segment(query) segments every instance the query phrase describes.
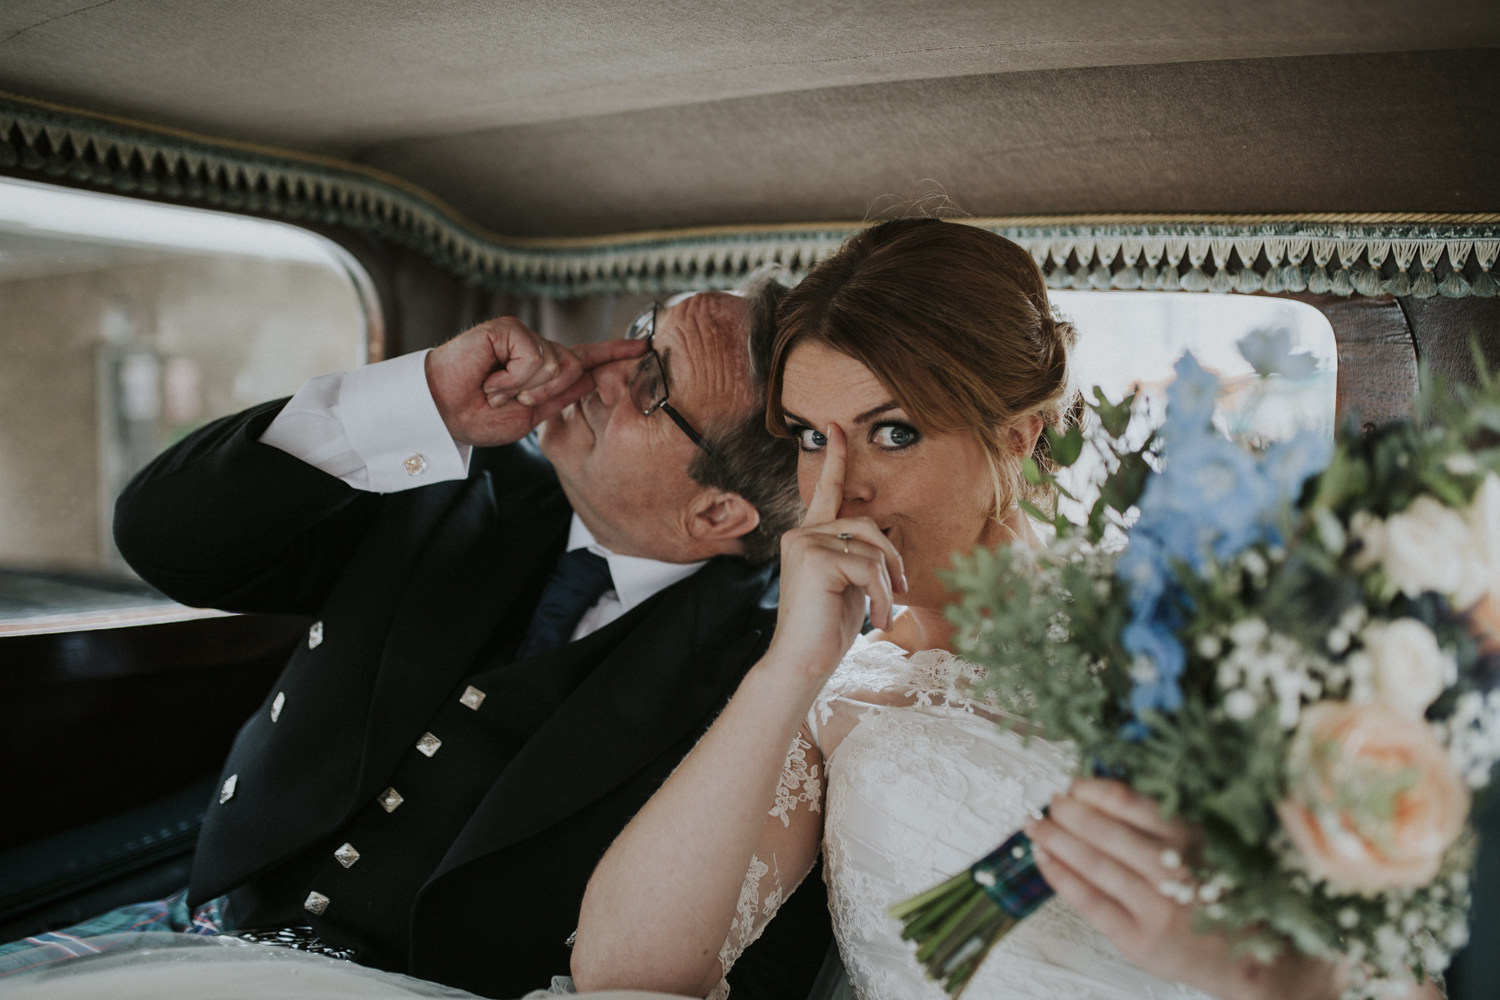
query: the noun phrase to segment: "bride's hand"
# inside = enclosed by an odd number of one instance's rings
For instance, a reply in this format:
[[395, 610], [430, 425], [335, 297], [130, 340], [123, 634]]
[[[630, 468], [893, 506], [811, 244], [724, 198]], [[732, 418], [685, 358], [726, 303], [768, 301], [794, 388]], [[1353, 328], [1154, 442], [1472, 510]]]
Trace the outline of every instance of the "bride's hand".
[[872, 623], [883, 630], [891, 626], [896, 595], [907, 591], [902, 558], [892, 543], [869, 517], [838, 518], [842, 505], [847, 449], [841, 430], [833, 424], [827, 429], [823, 468], [802, 526], [786, 533], [782, 538], [780, 592], [777, 628], [767, 658], [789, 661], [805, 672], [807, 681], [820, 685], [839, 662], [864, 624], [867, 595]]
[[1338, 997], [1340, 990], [1338, 971], [1329, 964], [1289, 953], [1268, 966], [1249, 956], [1235, 956], [1223, 934], [1196, 934], [1192, 929], [1192, 906], [1171, 897], [1188, 890], [1184, 860], [1189, 844], [1189, 829], [1180, 821], [1165, 821], [1159, 816], [1157, 803], [1116, 781], [1081, 779], [1051, 801], [1048, 817], [1026, 823], [1039, 870], [1055, 891], [1117, 948], [1130, 963], [1165, 980], [1187, 983], [1224, 1000], [1270, 997]]

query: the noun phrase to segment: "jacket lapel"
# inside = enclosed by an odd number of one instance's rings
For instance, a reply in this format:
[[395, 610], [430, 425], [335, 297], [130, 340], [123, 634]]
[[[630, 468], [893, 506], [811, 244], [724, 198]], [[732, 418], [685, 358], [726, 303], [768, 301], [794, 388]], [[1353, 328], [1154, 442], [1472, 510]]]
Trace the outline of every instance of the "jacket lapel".
[[421, 734], [422, 729], [457, 683], [473, 666], [474, 658], [541, 560], [562, 540], [572, 514], [561, 498], [532, 496], [532, 490], [498, 503], [488, 470], [473, 478], [428, 539], [406, 585], [393, 617], [379, 671], [365, 734], [363, 762], [355, 808], [373, 795]]
[[[663, 592], [642, 608], [620, 637], [597, 636], [611, 647], [595, 670], [521, 750], [483, 800], [431, 879], [436, 879], [470, 861], [534, 835], [608, 793], [698, 727], [731, 694], [774, 617], [767, 611], [759, 622], [754, 613], [774, 571], [773, 567], [748, 567], [736, 560], [716, 559], [698, 573]], [[564, 648], [587, 656], [591, 637]]]

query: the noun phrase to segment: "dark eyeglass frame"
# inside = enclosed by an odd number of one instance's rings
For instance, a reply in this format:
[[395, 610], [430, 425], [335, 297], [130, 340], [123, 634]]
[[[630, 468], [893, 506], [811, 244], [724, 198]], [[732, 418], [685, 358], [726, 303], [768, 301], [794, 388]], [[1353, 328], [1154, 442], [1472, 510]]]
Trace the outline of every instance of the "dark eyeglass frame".
[[[647, 418], [661, 409], [694, 444], [716, 462], [723, 464], [699, 432], [668, 402], [670, 391], [666, 376], [666, 368], [660, 355], [653, 346], [656, 318], [661, 302], [653, 301], [649, 310], [644, 312], [632, 322], [625, 335], [628, 340], [645, 340], [647, 347], [647, 352], [630, 381], [631, 403]], [[643, 383], [639, 376], [646, 366], [654, 364], [661, 389], [660, 397], [653, 400], [642, 400], [638, 386]]]

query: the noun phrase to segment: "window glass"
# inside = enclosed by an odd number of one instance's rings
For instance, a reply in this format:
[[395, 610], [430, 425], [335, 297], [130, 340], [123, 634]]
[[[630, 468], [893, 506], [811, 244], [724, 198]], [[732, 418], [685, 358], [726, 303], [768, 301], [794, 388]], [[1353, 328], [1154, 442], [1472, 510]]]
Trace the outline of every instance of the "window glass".
[[0, 181], [0, 549], [0, 631], [31, 631], [184, 614], [134, 578], [113, 545], [110, 523], [114, 500], [131, 476], [167, 446], [203, 424], [261, 401], [292, 394], [309, 376], [356, 367], [366, 360], [370, 324], [358, 266], [330, 241], [285, 224], [14, 181]]
[[[1092, 386], [1099, 385], [1113, 403], [1135, 390], [1141, 393], [1131, 435], [1142, 435], [1165, 419], [1166, 389], [1174, 376], [1173, 366], [1189, 350], [1202, 365], [1220, 376], [1221, 388], [1214, 419], [1220, 431], [1253, 445], [1265, 445], [1309, 430], [1332, 437], [1335, 425], [1337, 350], [1332, 327], [1320, 310], [1295, 300], [1264, 296], [1058, 290], [1048, 294], [1055, 308], [1076, 324], [1078, 339], [1073, 359], [1074, 383], [1092, 397]], [[1293, 357], [1294, 374], [1259, 378], [1238, 343], [1255, 332], [1282, 342]], [[1083, 520], [1098, 491], [1089, 485], [1101, 472], [1088, 452], [1062, 481], [1082, 501], [1079, 505], [1063, 500], [1059, 508], [1073, 520]]]

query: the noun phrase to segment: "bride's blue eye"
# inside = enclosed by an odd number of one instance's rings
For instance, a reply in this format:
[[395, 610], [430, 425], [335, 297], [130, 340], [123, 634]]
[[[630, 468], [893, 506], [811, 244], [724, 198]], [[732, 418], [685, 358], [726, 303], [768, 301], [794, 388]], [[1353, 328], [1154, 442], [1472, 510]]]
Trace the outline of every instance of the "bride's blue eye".
[[915, 444], [920, 438], [920, 432], [915, 428], [909, 425], [892, 423], [879, 425], [873, 430], [872, 441], [878, 446], [892, 450], [900, 450]]
[[810, 428], [793, 428], [794, 434], [798, 442], [799, 449], [805, 452], [812, 452], [820, 450], [826, 445], [827, 439], [825, 434]]

